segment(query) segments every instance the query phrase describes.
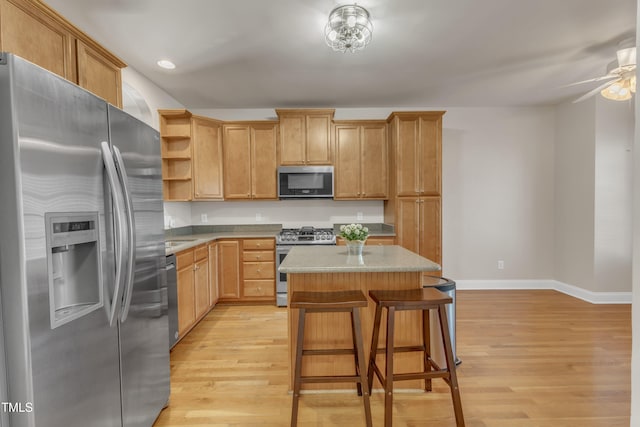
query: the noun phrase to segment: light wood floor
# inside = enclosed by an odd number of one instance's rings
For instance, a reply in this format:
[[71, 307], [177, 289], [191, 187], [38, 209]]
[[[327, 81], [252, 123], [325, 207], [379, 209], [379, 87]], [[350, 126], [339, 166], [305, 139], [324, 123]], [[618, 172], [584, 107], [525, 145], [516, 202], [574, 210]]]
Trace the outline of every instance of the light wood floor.
[[[557, 292], [546, 291], [457, 291], [457, 353], [463, 362], [457, 370], [467, 427], [629, 427], [630, 399], [631, 305], [593, 305]], [[287, 340], [286, 309], [269, 306], [217, 306], [192, 332], [175, 347], [171, 355], [171, 375], [172, 393], [169, 407], [162, 412], [155, 426], [286, 426], [290, 423], [291, 395], [287, 393]], [[440, 380], [434, 380], [434, 391], [430, 393], [396, 393], [394, 399], [394, 426], [446, 427], [455, 425], [448, 387]], [[354, 393], [303, 394], [300, 403], [299, 426], [354, 426], [365, 425], [361, 401]], [[383, 394], [373, 393], [372, 404], [374, 427], [383, 424]]]

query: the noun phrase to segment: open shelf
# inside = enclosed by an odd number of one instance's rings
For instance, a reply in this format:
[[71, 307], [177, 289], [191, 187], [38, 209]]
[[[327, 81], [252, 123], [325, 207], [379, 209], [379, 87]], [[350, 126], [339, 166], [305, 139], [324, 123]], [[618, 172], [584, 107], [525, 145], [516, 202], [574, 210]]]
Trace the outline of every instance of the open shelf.
[[159, 110], [160, 119], [161, 147], [163, 170], [163, 185], [164, 201], [183, 201], [192, 200], [193, 196], [192, 179], [192, 172], [191, 113], [183, 108], [174, 110]]

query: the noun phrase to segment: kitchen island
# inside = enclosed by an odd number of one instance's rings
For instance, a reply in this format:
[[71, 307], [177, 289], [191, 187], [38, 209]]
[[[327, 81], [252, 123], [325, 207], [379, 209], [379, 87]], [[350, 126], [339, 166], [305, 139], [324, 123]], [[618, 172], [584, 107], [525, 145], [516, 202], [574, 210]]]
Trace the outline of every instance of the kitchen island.
[[[301, 291], [361, 290], [367, 298], [369, 290], [375, 289], [394, 290], [422, 288], [422, 276], [424, 272], [441, 270], [439, 265], [404, 248], [394, 246], [365, 246], [362, 256], [350, 255], [346, 246], [299, 246], [292, 248], [278, 270], [288, 274], [289, 301], [292, 292]], [[318, 313], [307, 316], [305, 328], [305, 349], [338, 348], [352, 348], [352, 341], [350, 317], [347, 313]], [[303, 363], [303, 375], [352, 375], [354, 371], [354, 355], [328, 356], [304, 356]], [[410, 311], [396, 314], [395, 345], [419, 344], [421, 335], [421, 320], [418, 312]], [[369, 299], [369, 305], [360, 312], [365, 349], [365, 363], [368, 363], [375, 310], [375, 305]], [[288, 330], [290, 389], [293, 382], [293, 365], [295, 357], [296, 336], [298, 320], [297, 311], [288, 308]], [[422, 371], [421, 353], [399, 353], [394, 358], [395, 372]], [[423, 388], [419, 381], [407, 381], [402, 383], [402, 388]], [[384, 347], [386, 320], [383, 315], [379, 346]], [[306, 384], [304, 389], [327, 388], [326, 384]], [[332, 384], [331, 388], [356, 388], [350, 384]], [[432, 345], [437, 345], [437, 341], [432, 340]]]

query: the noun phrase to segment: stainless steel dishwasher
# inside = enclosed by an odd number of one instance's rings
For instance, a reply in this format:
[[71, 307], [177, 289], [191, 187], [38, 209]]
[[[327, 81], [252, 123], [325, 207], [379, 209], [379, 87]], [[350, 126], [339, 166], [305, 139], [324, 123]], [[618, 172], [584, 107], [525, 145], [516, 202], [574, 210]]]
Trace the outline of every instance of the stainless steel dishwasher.
[[168, 303], [169, 340], [169, 348], [171, 349], [176, 344], [179, 334], [178, 329], [177, 284], [176, 262], [176, 258], [174, 254], [166, 256], [166, 273], [167, 281]]

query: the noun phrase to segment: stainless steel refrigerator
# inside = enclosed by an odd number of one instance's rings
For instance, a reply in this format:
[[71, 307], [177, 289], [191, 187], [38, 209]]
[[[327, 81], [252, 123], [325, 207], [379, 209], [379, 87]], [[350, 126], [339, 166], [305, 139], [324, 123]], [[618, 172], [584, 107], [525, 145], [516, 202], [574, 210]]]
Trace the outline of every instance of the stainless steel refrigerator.
[[112, 427], [150, 427], [169, 399], [169, 357], [160, 146], [157, 131], [86, 91], [12, 54], [0, 54], [0, 333], [0, 424], [4, 427]]

